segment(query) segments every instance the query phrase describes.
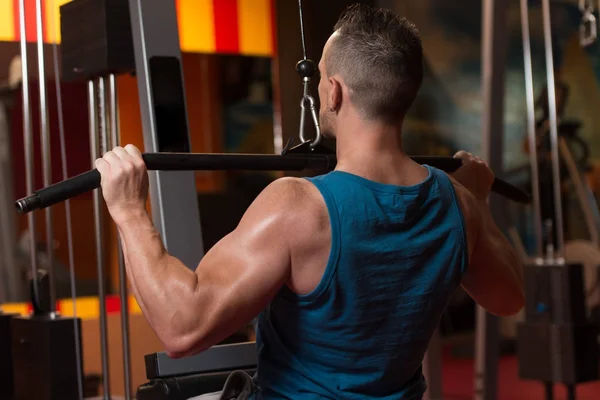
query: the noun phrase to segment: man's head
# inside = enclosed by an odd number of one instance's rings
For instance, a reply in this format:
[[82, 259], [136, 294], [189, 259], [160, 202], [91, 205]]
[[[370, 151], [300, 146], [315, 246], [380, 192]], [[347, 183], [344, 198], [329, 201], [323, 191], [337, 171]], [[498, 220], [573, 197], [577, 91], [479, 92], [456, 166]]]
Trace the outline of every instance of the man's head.
[[334, 32], [325, 45], [319, 67], [321, 78], [319, 85], [321, 127], [325, 137], [336, 137], [338, 117], [342, 111], [357, 113], [360, 119], [394, 124], [400, 123], [415, 99], [423, 79], [423, 51], [418, 29], [410, 22], [388, 10], [357, 4], [347, 9], [335, 26]]

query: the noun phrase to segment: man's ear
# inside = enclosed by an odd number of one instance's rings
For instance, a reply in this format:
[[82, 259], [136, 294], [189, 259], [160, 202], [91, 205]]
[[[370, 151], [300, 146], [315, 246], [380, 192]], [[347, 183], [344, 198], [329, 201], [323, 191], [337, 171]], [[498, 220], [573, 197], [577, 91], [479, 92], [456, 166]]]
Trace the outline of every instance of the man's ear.
[[333, 77], [329, 77], [330, 88], [328, 102], [328, 106], [331, 110], [336, 112], [340, 109], [342, 101], [342, 88], [341, 84], [338, 80]]

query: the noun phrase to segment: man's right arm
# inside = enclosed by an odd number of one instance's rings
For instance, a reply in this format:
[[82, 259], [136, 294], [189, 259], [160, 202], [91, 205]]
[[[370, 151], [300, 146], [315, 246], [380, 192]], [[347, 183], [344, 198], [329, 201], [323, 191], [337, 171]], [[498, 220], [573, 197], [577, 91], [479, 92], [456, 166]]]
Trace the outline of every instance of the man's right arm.
[[471, 237], [470, 263], [462, 281], [462, 287], [478, 304], [492, 314], [500, 316], [514, 315], [524, 307], [524, 284], [522, 262], [517, 252], [495, 223], [490, 210], [488, 204], [467, 195], [470, 199], [463, 200], [470, 214], [467, 224], [467, 235]]
[[457, 153], [455, 157], [463, 160], [463, 166], [451, 175], [461, 207], [466, 225], [469, 251], [469, 266], [462, 279], [462, 287], [476, 302], [492, 314], [503, 316], [517, 314], [524, 306], [524, 284], [522, 262], [518, 253], [496, 225], [487, 202], [494, 178], [494, 174], [483, 160], [463, 151]]

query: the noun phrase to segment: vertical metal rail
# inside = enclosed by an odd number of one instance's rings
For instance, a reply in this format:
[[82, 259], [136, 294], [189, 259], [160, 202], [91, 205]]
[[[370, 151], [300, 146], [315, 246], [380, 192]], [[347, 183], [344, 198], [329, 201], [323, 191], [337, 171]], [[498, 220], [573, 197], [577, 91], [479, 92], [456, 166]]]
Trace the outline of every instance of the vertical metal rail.
[[[46, 188], [52, 184], [51, 143], [48, 116], [45, 64], [43, 25], [42, 0], [36, 0], [36, 22], [37, 44], [38, 70], [40, 117], [40, 129], [42, 157], [43, 184]], [[52, 207], [45, 208], [46, 234], [46, 250], [48, 262], [47, 268], [48, 270], [50, 293], [50, 310], [53, 314], [56, 310], [56, 290], [54, 268], [54, 239], [53, 216]]]
[[[159, 152], [166, 151], [189, 152], [191, 147], [188, 128], [187, 111], [176, 8], [174, 2], [159, 0], [129, 0], [132, 34], [134, 46], [137, 79], [144, 138], [144, 151], [149, 152]], [[195, 270], [204, 253], [194, 171], [149, 171], [149, 193], [154, 224], [168, 251], [190, 269]], [[162, 107], [168, 107], [179, 112], [166, 113], [156, 112]]]
[[553, 186], [553, 191], [555, 214], [556, 244], [556, 261], [560, 263], [564, 262], [564, 235], [561, 188], [558, 136], [558, 121], [556, 105], [554, 68], [551, 29], [550, 0], [542, 0], [542, 8], [544, 39], [548, 101], [550, 132], [551, 155]]
[[[117, 231], [118, 268], [119, 280], [119, 294], [121, 301], [120, 307], [122, 332], [122, 345], [124, 369], [124, 381], [125, 399], [130, 400], [132, 391], [131, 380], [130, 341], [129, 314], [127, 278], [121, 242], [119, 232]], [[109, 96], [109, 107], [110, 147], [120, 146], [119, 118], [118, 114], [117, 97], [117, 87], [115, 74], [111, 74], [108, 78]]]
[[[483, 0], [482, 15], [482, 98], [483, 102], [482, 123], [482, 153], [483, 157], [497, 174], [501, 175], [503, 170], [504, 101], [505, 73], [507, 46], [507, 38], [508, 4], [505, 0]], [[498, 318], [488, 313], [481, 307], [477, 307], [476, 316], [475, 367], [475, 400], [493, 400], [497, 398], [498, 365], [500, 341]], [[501, 225], [502, 205], [496, 197], [490, 197], [490, 208], [497, 222]]]
[[[94, 212], [96, 243], [96, 257], [98, 276], [98, 281], [100, 316], [100, 339], [104, 395], [104, 400], [110, 400], [111, 396], [110, 386], [107, 323], [106, 301], [104, 279], [104, 246], [102, 208], [102, 194], [99, 188], [94, 191]], [[99, 156], [98, 120], [96, 98], [96, 86], [93, 80], [89, 80], [88, 85], [89, 118], [91, 161], [92, 167], [94, 167], [94, 162]]]
[[533, 82], [533, 68], [532, 64], [528, 0], [520, 0], [521, 18], [521, 24], [523, 47], [524, 67], [526, 99], [527, 119], [527, 128], [529, 145], [531, 176], [534, 223], [535, 244], [536, 244], [535, 258], [541, 258], [543, 255], [543, 230], [541, 218], [541, 212], [539, 186], [539, 179], [538, 162], [536, 133], [535, 122], [535, 100]]
[[[81, 353], [81, 332], [77, 312], [76, 301], [77, 297], [76, 286], [74, 254], [71, 209], [70, 200], [65, 200], [65, 207], [67, 238], [69, 275], [69, 280], [71, 292], [73, 319], [74, 340], [76, 360], [78, 393], [78, 400], [83, 400], [84, 393], [83, 388], [83, 369]], [[52, 44], [52, 55], [57, 106], [57, 111], [59, 134], [62, 179], [65, 180], [69, 177], [66, 151], [66, 145], [62, 101], [62, 95], [58, 56], [58, 46], [55, 40]], [[50, 30], [56, 39], [57, 33], [57, 28], [52, 17], [50, 20]], [[49, 0], [50, 9], [53, 9], [55, 5], [53, 0]]]
[[[22, 86], [23, 120], [24, 145], [25, 159], [26, 189], [28, 195], [33, 193], [35, 184], [34, 181], [35, 174], [34, 167], [34, 149], [31, 117], [28, 66], [28, 61], [26, 35], [25, 7], [24, 0], [19, 0], [19, 24], [20, 46], [22, 69]], [[39, 290], [37, 277], [38, 265], [36, 245], [37, 229], [35, 212], [32, 212], [27, 215], [29, 235], [30, 235], [29, 248], [31, 268], [33, 293], [34, 301], [39, 301]]]

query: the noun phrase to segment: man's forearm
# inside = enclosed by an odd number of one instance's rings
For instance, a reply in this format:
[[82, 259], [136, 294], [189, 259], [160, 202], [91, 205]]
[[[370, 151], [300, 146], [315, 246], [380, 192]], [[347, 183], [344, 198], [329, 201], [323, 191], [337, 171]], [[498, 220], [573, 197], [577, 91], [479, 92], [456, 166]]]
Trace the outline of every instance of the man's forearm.
[[127, 217], [119, 219], [117, 225], [120, 234], [127, 271], [133, 292], [146, 318], [162, 341], [168, 340], [182, 331], [187, 323], [181, 320], [190, 312], [197, 282], [196, 275], [186, 267], [177, 259], [168, 254], [149, 216], [145, 211], [130, 213]]
[[491, 240], [495, 243], [495, 247], [499, 252], [493, 256], [504, 258], [503, 260], [508, 268], [511, 270], [522, 291], [524, 291], [524, 279], [523, 275], [522, 262], [517, 252], [510, 242], [498, 227], [492, 215], [491, 211], [487, 202], [480, 202], [480, 208], [483, 221], [483, 230], [484, 234], [489, 235]]

